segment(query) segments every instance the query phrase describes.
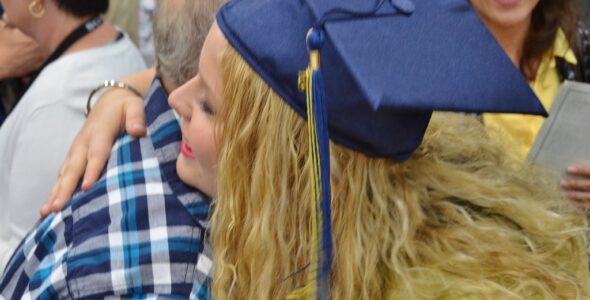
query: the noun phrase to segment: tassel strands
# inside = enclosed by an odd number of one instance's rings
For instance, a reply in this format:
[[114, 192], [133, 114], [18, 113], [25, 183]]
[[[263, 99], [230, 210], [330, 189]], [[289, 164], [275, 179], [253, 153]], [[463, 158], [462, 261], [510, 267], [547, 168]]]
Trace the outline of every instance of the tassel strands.
[[312, 238], [311, 260], [308, 277], [308, 284], [304, 287], [295, 291], [289, 295], [290, 299], [305, 297], [309, 299], [330, 299], [330, 274], [332, 259], [331, 206], [329, 136], [328, 131], [324, 81], [320, 66], [320, 50], [324, 42], [324, 34], [322, 30], [317, 28], [313, 28], [308, 32], [307, 41], [310, 60], [308, 68], [300, 74], [300, 89], [306, 93], [307, 107], [307, 119], [309, 139], [309, 150], [311, 162], [310, 176], [312, 192], [311, 232]]

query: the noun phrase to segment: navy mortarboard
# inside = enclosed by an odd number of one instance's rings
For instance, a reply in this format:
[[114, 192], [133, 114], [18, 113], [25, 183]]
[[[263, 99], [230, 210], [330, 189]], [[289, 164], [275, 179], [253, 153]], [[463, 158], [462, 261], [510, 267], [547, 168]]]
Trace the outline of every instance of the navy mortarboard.
[[307, 287], [313, 297], [328, 298], [332, 242], [330, 224], [330, 218], [329, 151], [328, 138], [334, 142], [371, 156], [403, 161], [409, 158], [420, 144], [433, 111], [490, 112], [508, 112], [547, 115], [545, 111], [525, 80], [484, 25], [467, 0], [236, 0], [224, 6], [217, 15], [217, 22], [229, 42], [258, 74], [296, 111], [308, 120], [311, 158], [313, 162], [312, 181], [315, 188], [313, 199], [318, 215], [312, 218], [312, 228], [317, 234], [317, 243], [310, 269], [313, 273], [310, 279], [318, 279]]

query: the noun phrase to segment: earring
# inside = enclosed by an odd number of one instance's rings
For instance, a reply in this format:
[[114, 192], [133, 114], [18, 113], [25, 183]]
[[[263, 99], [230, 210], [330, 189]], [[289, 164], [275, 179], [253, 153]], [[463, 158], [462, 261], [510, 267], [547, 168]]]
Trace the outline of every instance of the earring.
[[45, 9], [42, 2], [36, 0], [31, 2], [28, 8], [29, 10], [30, 15], [35, 18], [40, 18], [44, 15], [45, 11]]

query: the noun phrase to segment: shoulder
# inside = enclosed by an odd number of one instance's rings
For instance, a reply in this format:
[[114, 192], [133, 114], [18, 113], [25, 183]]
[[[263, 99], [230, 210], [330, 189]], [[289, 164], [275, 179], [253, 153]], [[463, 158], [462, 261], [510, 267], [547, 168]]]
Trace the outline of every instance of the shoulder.
[[71, 219], [70, 211], [66, 209], [60, 213], [51, 215], [37, 224], [36, 228], [29, 233], [13, 255], [0, 281], [0, 295], [8, 299], [35, 298], [69, 298], [69, 295], [66, 282], [67, 270], [66, 264], [68, 251], [70, 245], [66, 237], [67, 225]]
[[50, 104], [66, 104], [75, 108], [78, 114], [83, 115], [87, 97], [92, 89], [105, 80], [117, 79], [145, 69], [146, 67], [141, 55], [126, 35], [124, 37], [110, 44], [105, 46], [68, 54], [49, 65], [44, 69], [23, 98], [28, 98], [31, 106], [38, 107]]
[[[122, 33], [121, 37], [111, 43], [104, 46], [77, 52], [67, 55], [60, 59], [64, 61], [64, 66], [60, 69], [66, 69], [68, 73], [72, 73], [73, 79], [81, 80], [99, 77], [101, 81], [107, 79], [114, 79], [122, 77], [130, 73], [137, 72], [145, 69], [146, 67], [140, 53], [131, 41], [127, 34]], [[98, 83], [95, 79], [94, 86]]]
[[44, 68], [37, 80], [42, 76], [54, 83], [60, 80], [65, 83], [64, 88], [80, 82], [91, 81], [93, 86], [106, 79], [114, 79], [122, 77], [130, 73], [137, 72], [147, 68], [139, 52], [130, 39], [127, 34], [121, 32], [121, 36], [115, 40], [103, 46], [87, 49], [66, 54]]
[[159, 162], [153, 154], [153, 148], [149, 139], [134, 139], [128, 136], [124, 136], [119, 139], [114, 147], [108, 165], [98, 183], [89, 191], [77, 194], [71, 201], [72, 219], [71, 242], [68, 258], [68, 284], [73, 297], [96, 297], [109, 294], [124, 295], [130, 292], [145, 294], [172, 294], [188, 296], [191, 292], [198, 259], [203, 247], [205, 230], [194, 220], [171, 190], [166, 180], [162, 175]]
[[129, 68], [133, 68], [132, 73], [147, 68], [140, 52], [131, 40], [128, 34], [121, 31], [118, 39], [110, 44], [93, 50], [98, 53], [89, 56], [94, 59], [99, 61], [104, 64], [117, 64]]
[[99, 182], [88, 192], [78, 193], [63, 212], [46, 219], [31, 232], [12, 259], [4, 278], [0, 282], [0, 294], [8, 298], [20, 298], [30, 294], [34, 298], [41, 297], [54, 290], [58, 293], [70, 293], [64, 296], [75, 298], [91, 298], [109, 295], [126, 296], [133, 294], [153, 294], [189, 297], [198, 285], [201, 294], [206, 290], [199, 285], [199, 278], [210, 269], [210, 260], [200, 258], [204, 246], [205, 230], [192, 216], [172, 192], [161, 174], [157, 159], [148, 156], [141, 158], [141, 153], [148, 153], [152, 150], [141, 141], [125, 136], [120, 138], [113, 151], [109, 165]]

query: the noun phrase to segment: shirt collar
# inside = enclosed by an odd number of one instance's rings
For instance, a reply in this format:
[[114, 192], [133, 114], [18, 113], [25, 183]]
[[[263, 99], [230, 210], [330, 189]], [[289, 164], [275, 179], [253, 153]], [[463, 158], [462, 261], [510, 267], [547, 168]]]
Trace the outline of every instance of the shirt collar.
[[532, 84], [537, 94], [539, 89], [546, 89], [555, 84], [553, 80], [554, 76], [551, 74], [555, 73], [557, 63], [556, 62], [556, 57], [562, 58], [567, 62], [571, 64], [577, 64], [577, 60], [573, 50], [570, 46], [564, 33], [561, 29], [558, 29], [553, 45], [544, 55], [540, 63], [535, 81]]
[[186, 185], [178, 176], [176, 169], [176, 161], [178, 157], [180, 149], [180, 142], [182, 138], [182, 134], [177, 120], [172, 109], [168, 103], [168, 96], [162, 85], [161, 81], [156, 77], [153, 81], [148, 95], [145, 99], [145, 105], [146, 122], [148, 126], [148, 135], [160, 165], [160, 168], [165, 180], [170, 186], [175, 195], [195, 219], [204, 226], [208, 226], [210, 198], [199, 191]]
[[[577, 60], [574, 52], [570, 46], [566, 37], [564, 33], [561, 29], [558, 29], [554, 43], [552, 47], [552, 51], [551, 56], [554, 57], [560, 57], [564, 59], [571, 64], [577, 64]], [[553, 58], [551, 67], [555, 67], [555, 61]]]

